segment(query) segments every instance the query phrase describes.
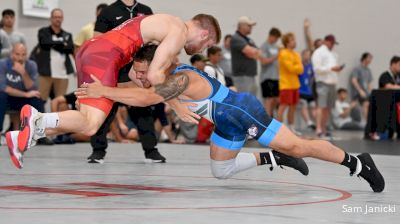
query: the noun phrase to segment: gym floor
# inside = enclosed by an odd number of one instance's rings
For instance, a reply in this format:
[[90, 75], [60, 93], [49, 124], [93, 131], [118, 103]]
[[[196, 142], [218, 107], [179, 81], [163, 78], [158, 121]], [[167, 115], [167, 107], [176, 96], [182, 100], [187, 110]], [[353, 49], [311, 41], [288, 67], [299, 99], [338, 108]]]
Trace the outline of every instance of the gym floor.
[[[86, 157], [91, 153], [90, 144], [46, 146], [37, 146], [25, 154], [24, 169], [18, 170], [11, 164], [6, 146], [0, 146], [0, 224], [14, 223], [52, 223], [191, 223], [298, 223], [398, 223], [400, 216], [400, 156], [399, 141], [381, 142], [369, 142], [355, 137], [339, 140], [334, 143], [353, 153], [366, 152], [373, 153], [376, 164], [386, 179], [386, 187], [384, 193], [373, 193], [366, 181], [354, 176], [350, 177], [346, 167], [313, 159], [306, 159], [311, 172], [307, 177], [289, 168], [285, 169], [276, 168], [271, 172], [268, 166], [257, 167], [241, 173], [228, 180], [218, 180], [212, 177], [209, 166], [209, 150], [207, 145], [184, 145], [160, 144], [159, 149], [167, 158], [167, 164], [152, 164], [144, 163], [140, 144], [121, 144], [111, 143], [104, 164], [87, 164]], [[248, 152], [264, 150], [251, 141], [243, 150]]]

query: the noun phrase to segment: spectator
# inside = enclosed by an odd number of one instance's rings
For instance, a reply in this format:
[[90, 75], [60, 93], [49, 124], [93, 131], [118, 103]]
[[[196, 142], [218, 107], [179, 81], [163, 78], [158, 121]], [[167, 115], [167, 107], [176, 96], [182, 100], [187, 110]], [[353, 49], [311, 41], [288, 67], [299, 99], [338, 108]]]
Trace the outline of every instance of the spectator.
[[204, 70], [207, 74], [213, 77], [214, 77], [224, 85], [228, 87], [233, 91], [237, 91], [236, 87], [233, 84], [233, 82], [231, 78], [226, 76], [223, 70], [219, 65], [220, 60], [221, 62], [222, 56], [222, 50], [220, 47], [216, 46], [211, 46], [213, 47], [208, 48], [207, 53], [208, 62], [207, 62], [205, 67]]
[[261, 73], [260, 78], [262, 93], [264, 100], [264, 106], [268, 114], [272, 117], [274, 116], [274, 111], [277, 107], [279, 103], [279, 68], [277, 59], [279, 52], [279, 48], [276, 43], [281, 36], [280, 30], [276, 28], [270, 28], [269, 35], [265, 43], [261, 46], [262, 56], [260, 59], [261, 65]]
[[296, 42], [295, 37], [293, 33], [288, 33], [282, 36], [282, 41], [284, 48], [280, 52], [278, 57], [279, 71], [280, 76], [279, 80], [280, 100], [277, 119], [282, 122], [283, 120], [283, 115], [286, 109], [289, 108], [287, 117], [288, 125], [292, 132], [296, 134], [301, 134], [296, 131], [294, 127], [294, 123], [296, 107], [298, 103], [300, 98], [299, 94], [299, 90], [300, 84], [298, 76], [303, 73], [303, 67], [300, 55], [293, 50], [296, 48]]
[[231, 61], [232, 59], [230, 43], [233, 35], [229, 34], [225, 36], [224, 39], [222, 50], [222, 59], [219, 63], [219, 65], [222, 69], [224, 72], [225, 77], [232, 77], [232, 65]]
[[27, 49], [23, 43], [16, 43], [13, 47], [10, 57], [0, 60], [0, 133], [2, 130], [4, 117], [7, 110], [18, 111], [26, 104], [30, 104], [42, 112], [44, 112], [42, 100], [40, 98], [40, 94], [38, 90], [37, 79], [38, 78], [37, 65], [32, 61], [27, 59]]
[[336, 128], [344, 130], [362, 130], [363, 128], [361, 122], [362, 121], [355, 121], [351, 116], [351, 112], [352, 108], [348, 102], [346, 102], [348, 94], [347, 90], [342, 88], [340, 88], [337, 92], [337, 99], [335, 104], [335, 108], [332, 110], [333, 122], [336, 127]]
[[[315, 83], [313, 67], [311, 63], [311, 52], [308, 48], [302, 51], [302, 61], [304, 70], [302, 75], [299, 76], [300, 86], [300, 93], [301, 113], [304, 120], [308, 128], [315, 130], [315, 126], [314, 122], [316, 114], [316, 106], [314, 93], [314, 89]], [[311, 110], [311, 117], [309, 111], [309, 110]]]
[[189, 60], [193, 67], [194, 67], [202, 71], [204, 71], [204, 69], [206, 65], [207, 59], [204, 55], [200, 54], [196, 54], [192, 56], [191, 56]]
[[[153, 14], [152, 9], [146, 5], [140, 3], [134, 0], [117, 0], [102, 10], [96, 21], [94, 31], [94, 36], [104, 33], [111, 30], [120, 25], [124, 22], [134, 17]], [[129, 107], [128, 112], [131, 120], [137, 127], [142, 147], [145, 153], [145, 162], [165, 162], [166, 158], [161, 155], [156, 147], [157, 143], [156, 133], [154, 125], [154, 120], [152, 116], [150, 107]], [[93, 149], [92, 153], [88, 158], [88, 163], [103, 163], [108, 145], [106, 136], [115, 116], [119, 106], [118, 102], [114, 104], [108, 116], [100, 128], [95, 135], [91, 137], [91, 145]], [[118, 77], [119, 86], [125, 85], [131, 81], [128, 75], [133, 63], [129, 63], [120, 69]]]
[[390, 66], [389, 70], [385, 72], [380, 76], [379, 81], [379, 88], [386, 89], [400, 89], [400, 57], [398, 56], [393, 56], [390, 62]]
[[350, 79], [351, 107], [354, 108], [359, 104], [361, 105], [362, 109], [362, 119], [364, 122], [367, 118], [369, 103], [369, 96], [372, 90], [372, 80], [373, 80], [371, 71], [369, 67], [372, 60], [372, 55], [367, 52], [362, 54], [361, 59], [361, 63], [351, 71]]
[[74, 72], [74, 69], [72, 60], [73, 48], [72, 34], [67, 32], [62, 29], [63, 15], [63, 10], [56, 8], [51, 11], [50, 26], [41, 28], [38, 33], [39, 45], [33, 50], [33, 54], [32, 56], [38, 65], [39, 71], [39, 89], [43, 100], [47, 101], [51, 90], [53, 90], [55, 97], [65, 95], [68, 85], [68, 76]]
[[241, 16], [238, 21], [238, 27], [236, 33], [232, 37], [231, 43], [232, 65], [232, 75], [233, 81], [239, 92], [245, 91], [250, 92], [254, 95], [258, 94], [257, 93], [257, 88], [255, 80], [255, 76], [257, 75], [257, 61], [261, 55], [261, 51], [257, 48], [253, 40], [252, 40], [247, 36], [251, 33], [252, 27], [257, 23], [246, 16]]
[[18, 43], [22, 43], [26, 45], [26, 42], [24, 34], [15, 30], [14, 28], [15, 22], [15, 12], [11, 9], [4, 9], [2, 13], [2, 18], [3, 26], [1, 29], [3, 30], [8, 34], [10, 42], [11, 45], [14, 46], [14, 44]]
[[[92, 23], [89, 23], [83, 27], [81, 29], [77, 36], [76, 36], [74, 40], [75, 50], [78, 50], [81, 45], [86, 41], [92, 38], [94, 35], [95, 22], [90, 22]], [[99, 4], [96, 8], [96, 18], [98, 17], [103, 9], [107, 7], [107, 4], [103, 3], [101, 4]]]
[[8, 57], [8, 56], [11, 51], [11, 44], [9, 43], [9, 39], [7, 33], [2, 29], [0, 29], [0, 59]]
[[313, 40], [310, 29], [311, 25], [311, 23], [309, 19], [307, 17], [304, 21], [304, 32], [306, 41], [307, 49], [311, 51], [312, 52], [320, 47], [323, 43], [322, 39], [318, 38], [314, 40]]
[[316, 132], [317, 136], [321, 138], [323, 137], [332, 138], [331, 134], [327, 131], [327, 127], [330, 116], [330, 111], [334, 108], [335, 104], [336, 92], [336, 85], [338, 81], [338, 73], [341, 72], [345, 65], [338, 65], [338, 58], [337, 54], [333, 50], [334, 46], [338, 44], [334, 35], [330, 34], [324, 38], [324, 43], [319, 48], [315, 50], [312, 56], [312, 63], [314, 67], [315, 78], [316, 80], [317, 104], [317, 125]]

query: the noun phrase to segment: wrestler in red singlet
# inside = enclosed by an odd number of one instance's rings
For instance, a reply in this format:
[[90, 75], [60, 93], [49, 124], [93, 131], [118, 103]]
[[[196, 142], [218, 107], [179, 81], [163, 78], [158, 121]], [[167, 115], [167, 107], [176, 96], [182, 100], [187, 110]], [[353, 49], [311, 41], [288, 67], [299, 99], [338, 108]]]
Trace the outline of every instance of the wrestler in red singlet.
[[[140, 16], [126, 21], [121, 25], [106, 33], [96, 37], [88, 41], [81, 47], [76, 56], [76, 64], [78, 80], [78, 87], [85, 82], [88, 83], [94, 82], [90, 77], [91, 73], [101, 81], [103, 85], [113, 87], [117, 85], [119, 69], [131, 61], [134, 54], [143, 44], [140, 26], [141, 21], [147, 16]], [[82, 104], [88, 105], [100, 109], [108, 115], [113, 105], [113, 101], [105, 98], [91, 99], [81, 99], [78, 101]]]

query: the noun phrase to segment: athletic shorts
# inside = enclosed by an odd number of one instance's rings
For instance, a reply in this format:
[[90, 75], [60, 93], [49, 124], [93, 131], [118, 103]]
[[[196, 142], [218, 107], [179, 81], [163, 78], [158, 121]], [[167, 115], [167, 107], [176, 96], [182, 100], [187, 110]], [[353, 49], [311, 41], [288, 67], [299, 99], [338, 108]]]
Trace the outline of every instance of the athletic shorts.
[[[76, 57], [76, 63], [78, 79], [78, 86], [84, 83], [92, 83], [93, 81], [90, 77], [91, 73], [100, 80], [104, 86], [115, 87], [117, 86], [119, 69], [123, 66], [118, 62], [123, 55], [115, 45], [106, 39], [94, 39], [91, 41], [87, 41], [80, 49]], [[79, 99], [80, 104], [83, 104], [91, 106], [101, 110], [108, 116], [113, 104], [112, 100], [103, 97], [100, 98]]]
[[278, 80], [271, 80], [267, 79], [261, 83], [262, 94], [263, 98], [274, 97], [278, 97], [279, 95], [279, 84]]
[[290, 105], [294, 105], [298, 104], [300, 98], [299, 89], [292, 89], [288, 90], [284, 89], [286, 90], [280, 90], [280, 96], [279, 94], [280, 100], [280, 104]]
[[243, 147], [247, 135], [254, 137], [260, 144], [268, 146], [275, 137], [279, 130], [282, 124], [276, 120], [271, 118], [265, 111], [263, 106], [254, 95], [246, 92], [238, 93], [231, 91], [224, 97], [220, 97], [216, 93], [214, 97], [219, 99], [218, 102], [213, 101], [213, 113], [212, 117], [215, 127], [210, 139], [212, 143], [220, 147], [230, 150], [239, 150]]
[[331, 109], [335, 107], [336, 95], [336, 85], [331, 85], [320, 82], [317, 82], [317, 88], [316, 86], [317, 94], [317, 103], [318, 107], [325, 108], [329, 108]]

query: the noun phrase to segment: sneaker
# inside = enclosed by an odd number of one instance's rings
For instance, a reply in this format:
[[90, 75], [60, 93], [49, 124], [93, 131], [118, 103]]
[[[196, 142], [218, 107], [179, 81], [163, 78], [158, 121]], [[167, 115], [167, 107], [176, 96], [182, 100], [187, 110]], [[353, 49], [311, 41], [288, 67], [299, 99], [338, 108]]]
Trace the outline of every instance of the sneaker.
[[145, 162], [148, 163], [164, 163], [166, 162], [166, 158], [161, 155], [157, 149], [154, 150], [147, 154], [145, 154]]
[[385, 181], [383, 177], [377, 168], [373, 160], [370, 155], [371, 154], [365, 153], [363, 153], [357, 156], [359, 160], [357, 164], [357, 168], [356, 170], [352, 170], [350, 174], [351, 176], [355, 174], [358, 176], [360, 176], [367, 181], [370, 185], [374, 192], [381, 192], [384, 190], [385, 186]]
[[22, 154], [20, 152], [18, 148], [18, 139], [19, 131], [11, 131], [6, 133], [6, 140], [9, 151], [10, 157], [14, 165], [19, 169], [21, 169], [23, 166]]
[[35, 108], [29, 105], [24, 105], [21, 110], [20, 115], [20, 119], [21, 123], [20, 132], [18, 135], [18, 147], [21, 153], [25, 152], [28, 149], [36, 144], [36, 141], [33, 141], [34, 134], [35, 132], [36, 126], [35, 122], [37, 117], [39, 113]]
[[[285, 166], [290, 167], [300, 172], [301, 173], [306, 176], [308, 175], [309, 171], [308, 167], [304, 160], [300, 158], [295, 158], [284, 154], [274, 150], [273, 149], [270, 153], [272, 165], [270, 168], [271, 172], [272, 171], [274, 167], [281, 166]], [[271, 155], [272, 153], [273, 157]]]
[[98, 163], [103, 164], [104, 162], [104, 158], [106, 154], [106, 151], [100, 150], [94, 150], [91, 155], [87, 158], [88, 163]]

